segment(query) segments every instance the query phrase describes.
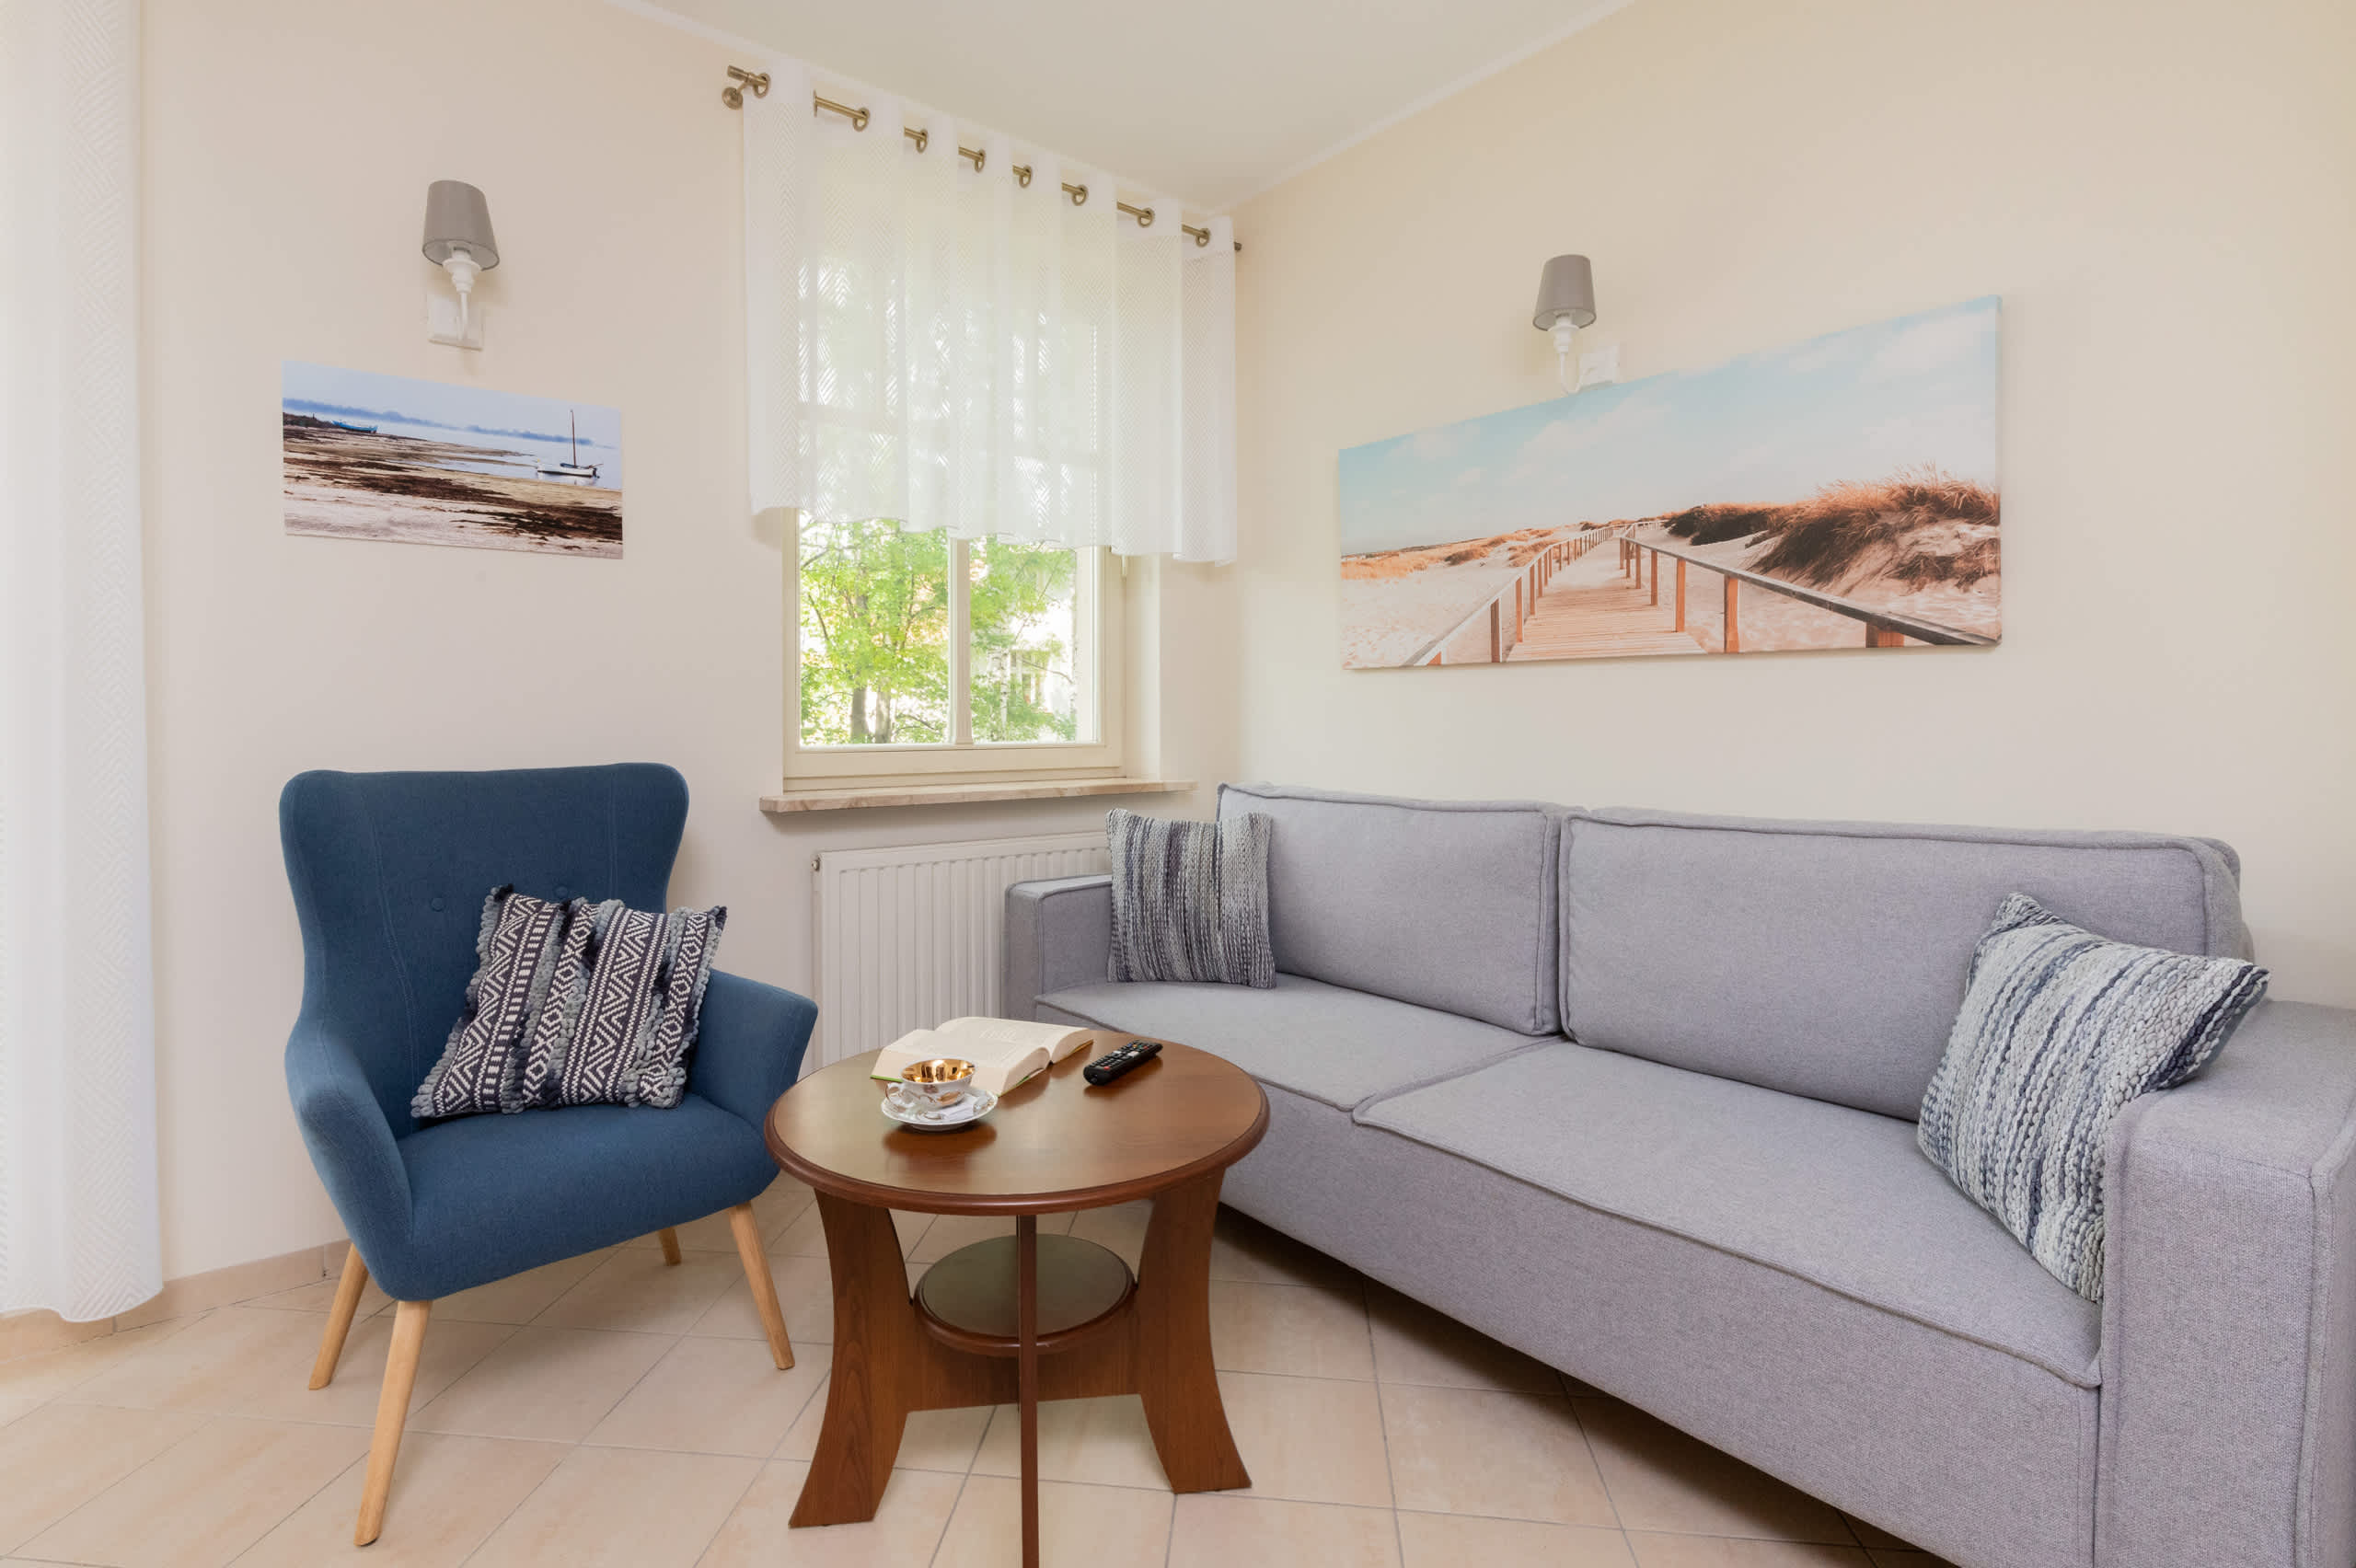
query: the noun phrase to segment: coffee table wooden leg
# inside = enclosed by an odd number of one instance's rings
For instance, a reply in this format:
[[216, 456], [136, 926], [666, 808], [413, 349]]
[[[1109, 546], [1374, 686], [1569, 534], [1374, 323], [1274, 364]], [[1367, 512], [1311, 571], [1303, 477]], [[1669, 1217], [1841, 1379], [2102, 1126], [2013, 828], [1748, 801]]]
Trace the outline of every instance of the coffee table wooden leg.
[[1138, 1272], [1135, 1376], [1149, 1429], [1172, 1491], [1185, 1493], [1247, 1487], [1251, 1482], [1225, 1417], [1212, 1357], [1208, 1309], [1208, 1261], [1222, 1173], [1216, 1171], [1157, 1195]]
[[890, 1212], [819, 1193], [817, 1198], [830, 1256], [834, 1306], [834, 1343], [826, 1406], [813, 1463], [790, 1523], [795, 1527], [861, 1522], [873, 1518], [895, 1459], [909, 1406], [909, 1372], [930, 1350], [908, 1300], [907, 1275]]
[[1023, 1568], [1038, 1568], [1040, 1559], [1038, 1504], [1038, 1429], [1039, 1372], [1037, 1339], [1037, 1216], [1024, 1214], [1017, 1218], [1017, 1287], [1018, 1392], [1020, 1421], [1021, 1516], [1022, 1558]]

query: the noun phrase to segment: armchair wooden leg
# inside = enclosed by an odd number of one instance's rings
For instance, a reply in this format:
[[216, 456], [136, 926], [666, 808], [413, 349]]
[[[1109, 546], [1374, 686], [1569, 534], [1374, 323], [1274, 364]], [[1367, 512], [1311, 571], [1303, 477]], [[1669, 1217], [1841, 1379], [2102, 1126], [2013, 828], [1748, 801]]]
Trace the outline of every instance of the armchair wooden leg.
[[355, 1545], [367, 1546], [380, 1536], [390, 1484], [400, 1444], [431, 1306], [431, 1301], [401, 1301], [397, 1304], [392, 1337], [365, 1475], [364, 1488], [354, 1535]]
[[665, 1228], [657, 1232], [665, 1265], [677, 1266], [682, 1262], [682, 1254], [676, 1228]]
[[350, 1247], [308, 1386], [315, 1390], [325, 1387], [331, 1381], [358, 1305], [369, 1279], [368, 1270], [355, 1245]]
[[795, 1365], [785, 1320], [776, 1291], [773, 1275], [751, 1204], [738, 1204], [729, 1211], [730, 1223], [753, 1298], [766, 1331], [774, 1364], [780, 1370], [790, 1369]]

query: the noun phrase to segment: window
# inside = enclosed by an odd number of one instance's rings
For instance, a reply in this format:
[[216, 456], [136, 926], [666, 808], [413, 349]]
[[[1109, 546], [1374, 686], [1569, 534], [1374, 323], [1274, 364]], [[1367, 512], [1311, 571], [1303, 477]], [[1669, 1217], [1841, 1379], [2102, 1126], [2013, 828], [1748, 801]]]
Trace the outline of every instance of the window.
[[988, 539], [968, 541], [876, 520], [858, 523], [804, 522], [796, 559], [793, 689], [787, 773], [801, 782], [871, 781], [916, 774], [1109, 773], [1118, 767], [1117, 661], [1104, 655], [1117, 646], [1118, 572], [1106, 552]]

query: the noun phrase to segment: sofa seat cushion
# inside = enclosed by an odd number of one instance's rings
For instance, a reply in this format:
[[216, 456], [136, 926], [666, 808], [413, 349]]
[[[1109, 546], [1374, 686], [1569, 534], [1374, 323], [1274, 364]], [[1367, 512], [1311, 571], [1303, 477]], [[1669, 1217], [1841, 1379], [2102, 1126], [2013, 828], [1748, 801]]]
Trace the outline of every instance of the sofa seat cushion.
[[1261, 1080], [1340, 1109], [1484, 1066], [1556, 1037], [1524, 1035], [1487, 1023], [1279, 972], [1273, 990], [1182, 983], [1107, 983], [1072, 987], [1041, 997], [1038, 1015], [1180, 1042], [1225, 1057]]
[[649, 1234], [748, 1201], [773, 1182], [777, 1172], [758, 1128], [689, 1091], [671, 1109], [584, 1106], [448, 1121], [410, 1135], [397, 1142], [410, 1188], [410, 1235], [401, 1258], [365, 1257], [379, 1284], [400, 1299], [431, 1299], [611, 1243], [616, 1235]]
[[2043, 1270], [1997, 1221], [1961, 1194], [1917, 1149], [1915, 1124], [1575, 1044], [1558, 1043], [1361, 1108], [1357, 1119], [1480, 1163], [1585, 1205], [1680, 1236], [1808, 1281], [1867, 1305], [2013, 1355], [2085, 1389], [2098, 1385], [2099, 1310]]

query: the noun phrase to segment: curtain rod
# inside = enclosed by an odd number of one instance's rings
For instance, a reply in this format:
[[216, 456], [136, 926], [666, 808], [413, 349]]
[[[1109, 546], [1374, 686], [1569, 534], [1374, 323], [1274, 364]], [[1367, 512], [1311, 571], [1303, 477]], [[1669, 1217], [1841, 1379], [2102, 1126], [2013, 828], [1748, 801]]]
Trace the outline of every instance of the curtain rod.
[[[730, 80], [720, 97], [730, 109], [742, 109], [745, 89], [749, 88], [755, 98], [765, 98], [771, 82], [767, 72], [752, 72], [733, 65], [726, 68]], [[872, 119], [869, 109], [844, 104], [813, 93], [813, 112], [830, 111], [848, 118], [854, 131], [864, 132]], [[1154, 209], [1139, 207], [1115, 200], [1117, 212], [1138, 219], [1140, 228], [1151, 227], [1156, 216]], [[903, 135], [923, 152], [929, 149], [930, 130], [903, 126]], [[1061, 188], [1076, 206], [1086, 203], [1089, 194], [1087, 186], [1063, 182]], [[956, 152], [970, 161], [976, 174], [984, 167], [987, 151], [960, 146]], [[1017, 164], [1011, 167], [1020, 186], [1029, 188], [1035, 173], [1031, 166]], [[1181, 230], [1194, 238], [1198, 248], [1209, 244], [1210, 230], [1182, 224]], [[1243, 248], [1237, 240], [1233, 249], [1239, 253]]]

